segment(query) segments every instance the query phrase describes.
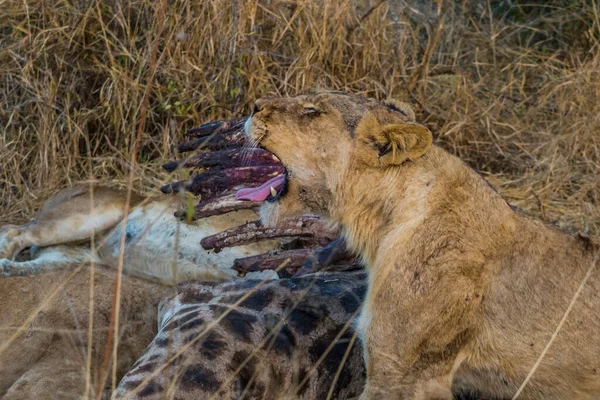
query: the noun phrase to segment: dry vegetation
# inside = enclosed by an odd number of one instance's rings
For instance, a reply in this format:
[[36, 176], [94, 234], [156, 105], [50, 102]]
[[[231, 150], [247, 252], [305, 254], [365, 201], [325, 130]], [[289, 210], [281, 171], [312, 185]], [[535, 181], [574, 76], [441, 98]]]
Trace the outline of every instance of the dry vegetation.
[[175, 156], [172, 149], [187, 129], [209, 120], [247, 114], [255, 98], [266, 95], [291, 95], [320, 88], [339, 89], [379, 98], [394, 97], [414, 103], [420, 120], [430, 127], [439, 143], [477, 169], [512, 203], [548, 221], [592, 235], [600, 234], [600, 11], [598, 0], [447, 0], [436, 2], [409, 0], [156, 0], [0, 0], [0, 224], [22, 222], [32, 216], [43, 200], [60, 187], [91, 179], [119, 186], [127, 185], [131, 168], [136, 191], [155, 192], [164, 182], [173, 180], [159, 166]]
[[547, 1], [489, 0], [442, 2], [361, 0], [261, 0], [145, 1], [0, 0], [0, 223], [26, 220], [49, 193], [64, 185], [91, 178], [117, 185], [126, 185], [136, 136], [140, 137], [133, 187], [142, 192], [154, 191], [167, 177], [158, 166], [173, 155], [171, 145], [180, 140], [185, 130], [206, 120], [245, 114], [255, 98], [265, 95], [289, 95], [320, 88], [341, 89], [381, 98], [390, 96], [415, 102], [421, 120], [431, 128], [439, 142], [485, 175], [511, 202], [552, 222], [594, 234], [600, 233], [600, 10], [596, 0], [553, 0]]

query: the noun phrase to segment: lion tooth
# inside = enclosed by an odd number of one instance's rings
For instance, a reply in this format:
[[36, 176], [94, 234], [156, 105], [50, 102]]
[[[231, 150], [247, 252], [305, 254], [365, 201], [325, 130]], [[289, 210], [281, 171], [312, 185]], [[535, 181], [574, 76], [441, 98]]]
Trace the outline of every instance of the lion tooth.
[[271, 185], [270, 190], [271, 195], [275, 197], [277, 194], [277, 192], [273, 186], [272, 187]]

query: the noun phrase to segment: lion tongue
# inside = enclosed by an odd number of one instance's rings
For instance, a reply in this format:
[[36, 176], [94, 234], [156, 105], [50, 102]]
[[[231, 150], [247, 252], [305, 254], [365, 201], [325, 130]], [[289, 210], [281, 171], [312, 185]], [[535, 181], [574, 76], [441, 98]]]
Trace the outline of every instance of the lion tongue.
[[236, 192], [236, 200], [263, 201], [267, 199], [271, 193], [271, 188], [275, 188], [275, 191], [279, 191], [282, 187], [285, 182], [285, 175], [280, 175], [273, 178], [268, 181], [260, 186], [255, 188], [247, 188], [241, 189]]

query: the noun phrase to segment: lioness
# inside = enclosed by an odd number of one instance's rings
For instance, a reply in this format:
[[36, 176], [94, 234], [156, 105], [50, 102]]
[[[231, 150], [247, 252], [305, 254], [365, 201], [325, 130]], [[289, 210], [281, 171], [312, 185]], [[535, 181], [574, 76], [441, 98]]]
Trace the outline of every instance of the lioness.
[[[114, 268], [118, 268], [127, 192], [98, 185], [78, 185], [61, 190], [47, 200], [34, 220], [21, 226], [8, 225], [0, 228], [0, 276], [17, 276], [51, 270], [70, 264], [91, 261]], [[202, 238], [255, 219], [256, 215], [253, 211], [244, 210], [197, 220], [190, 223], [181, 222], [172, 213], [180, 207], [182, 200], [176, 197], [149, 199], [133, 194], [125, 231], [123, 265], [123, 272], [164, 284], [171, 284], [190, 279], [220, 281], [234, 278], [238, 274], [231, 267], [234, 259], [261, 253], [276, 247], [275, 241], [270, 241], [227, 249], [218, 254], [202, 250], [199, 243]], [[18, 262], [11, 260], [27, 247], [33, 247], [33, 260]], [[88, 244], [95, 231], [96, 248], [92, 249]], [[252, 273], [253, 277], [266, 277], [274, 274]]]
[[[365, 348], [368, 380], [362, 399], [398, 399], [451, 398], [451, 385], [472, 385], [489, 397], [513, 397], [547, 344], [589, 268], [594, 264], [597, 246], [514, 211], [486, 181], [456, 157], [433, 145], [430, 131], [416, 122], [411, 107], [396, 101], [382, 102], [337, 92], [330, 92], [287, 98], [266, 98], [258, 100], [245, 127], [249, 140], [279, 157], [287, 172], [271, 182], [270, 199], [261, 206], [262, 222], [272, 224], [283, 218], [305, 213], [321, 214], [342, 227], [342, 233], [350, 248], [360, 255], [369, 272], [369, 289], [358, 327]], [[591, 275], [563, 328], [520, 397], [547, 399], [588, 399], [600, 397], [600, 277]], [[238, 197], [265, 200], [269, 194], [244, 191]]]

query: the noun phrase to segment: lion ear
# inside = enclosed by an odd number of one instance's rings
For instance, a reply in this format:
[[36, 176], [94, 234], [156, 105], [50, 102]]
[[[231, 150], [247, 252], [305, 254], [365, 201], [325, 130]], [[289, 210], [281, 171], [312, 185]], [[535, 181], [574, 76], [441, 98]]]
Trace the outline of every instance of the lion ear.
[[432, 147], [432, 135], [430, 131], [422, 125], [415, 123], [396, 123], [392, 124], [383, 125], [379, 134], [376, 139], [379, 161], [384, 165], [397, 165], [409, 160], [413, 160], [422, 156]]
[[413, 109], [409, 104], [393, 99], [387, 99], [383, 103], [388, 109], [401, 113], [411, 121], [415, 123], [416, 119], [415, 113]]
[[356, 154], [363, 162], [376, 167], [398, 165], [406, 161], [417, 159], [426, 153], [432, 147], [432, 133], [424, 126], [412, 121], [403, 121], [398, 118], [392, 123], [384, 122], [374, 113], [367, 113], [359, 123], [355, 132], [356, 137], [363, 145], [358, 147], [360, 151]]

